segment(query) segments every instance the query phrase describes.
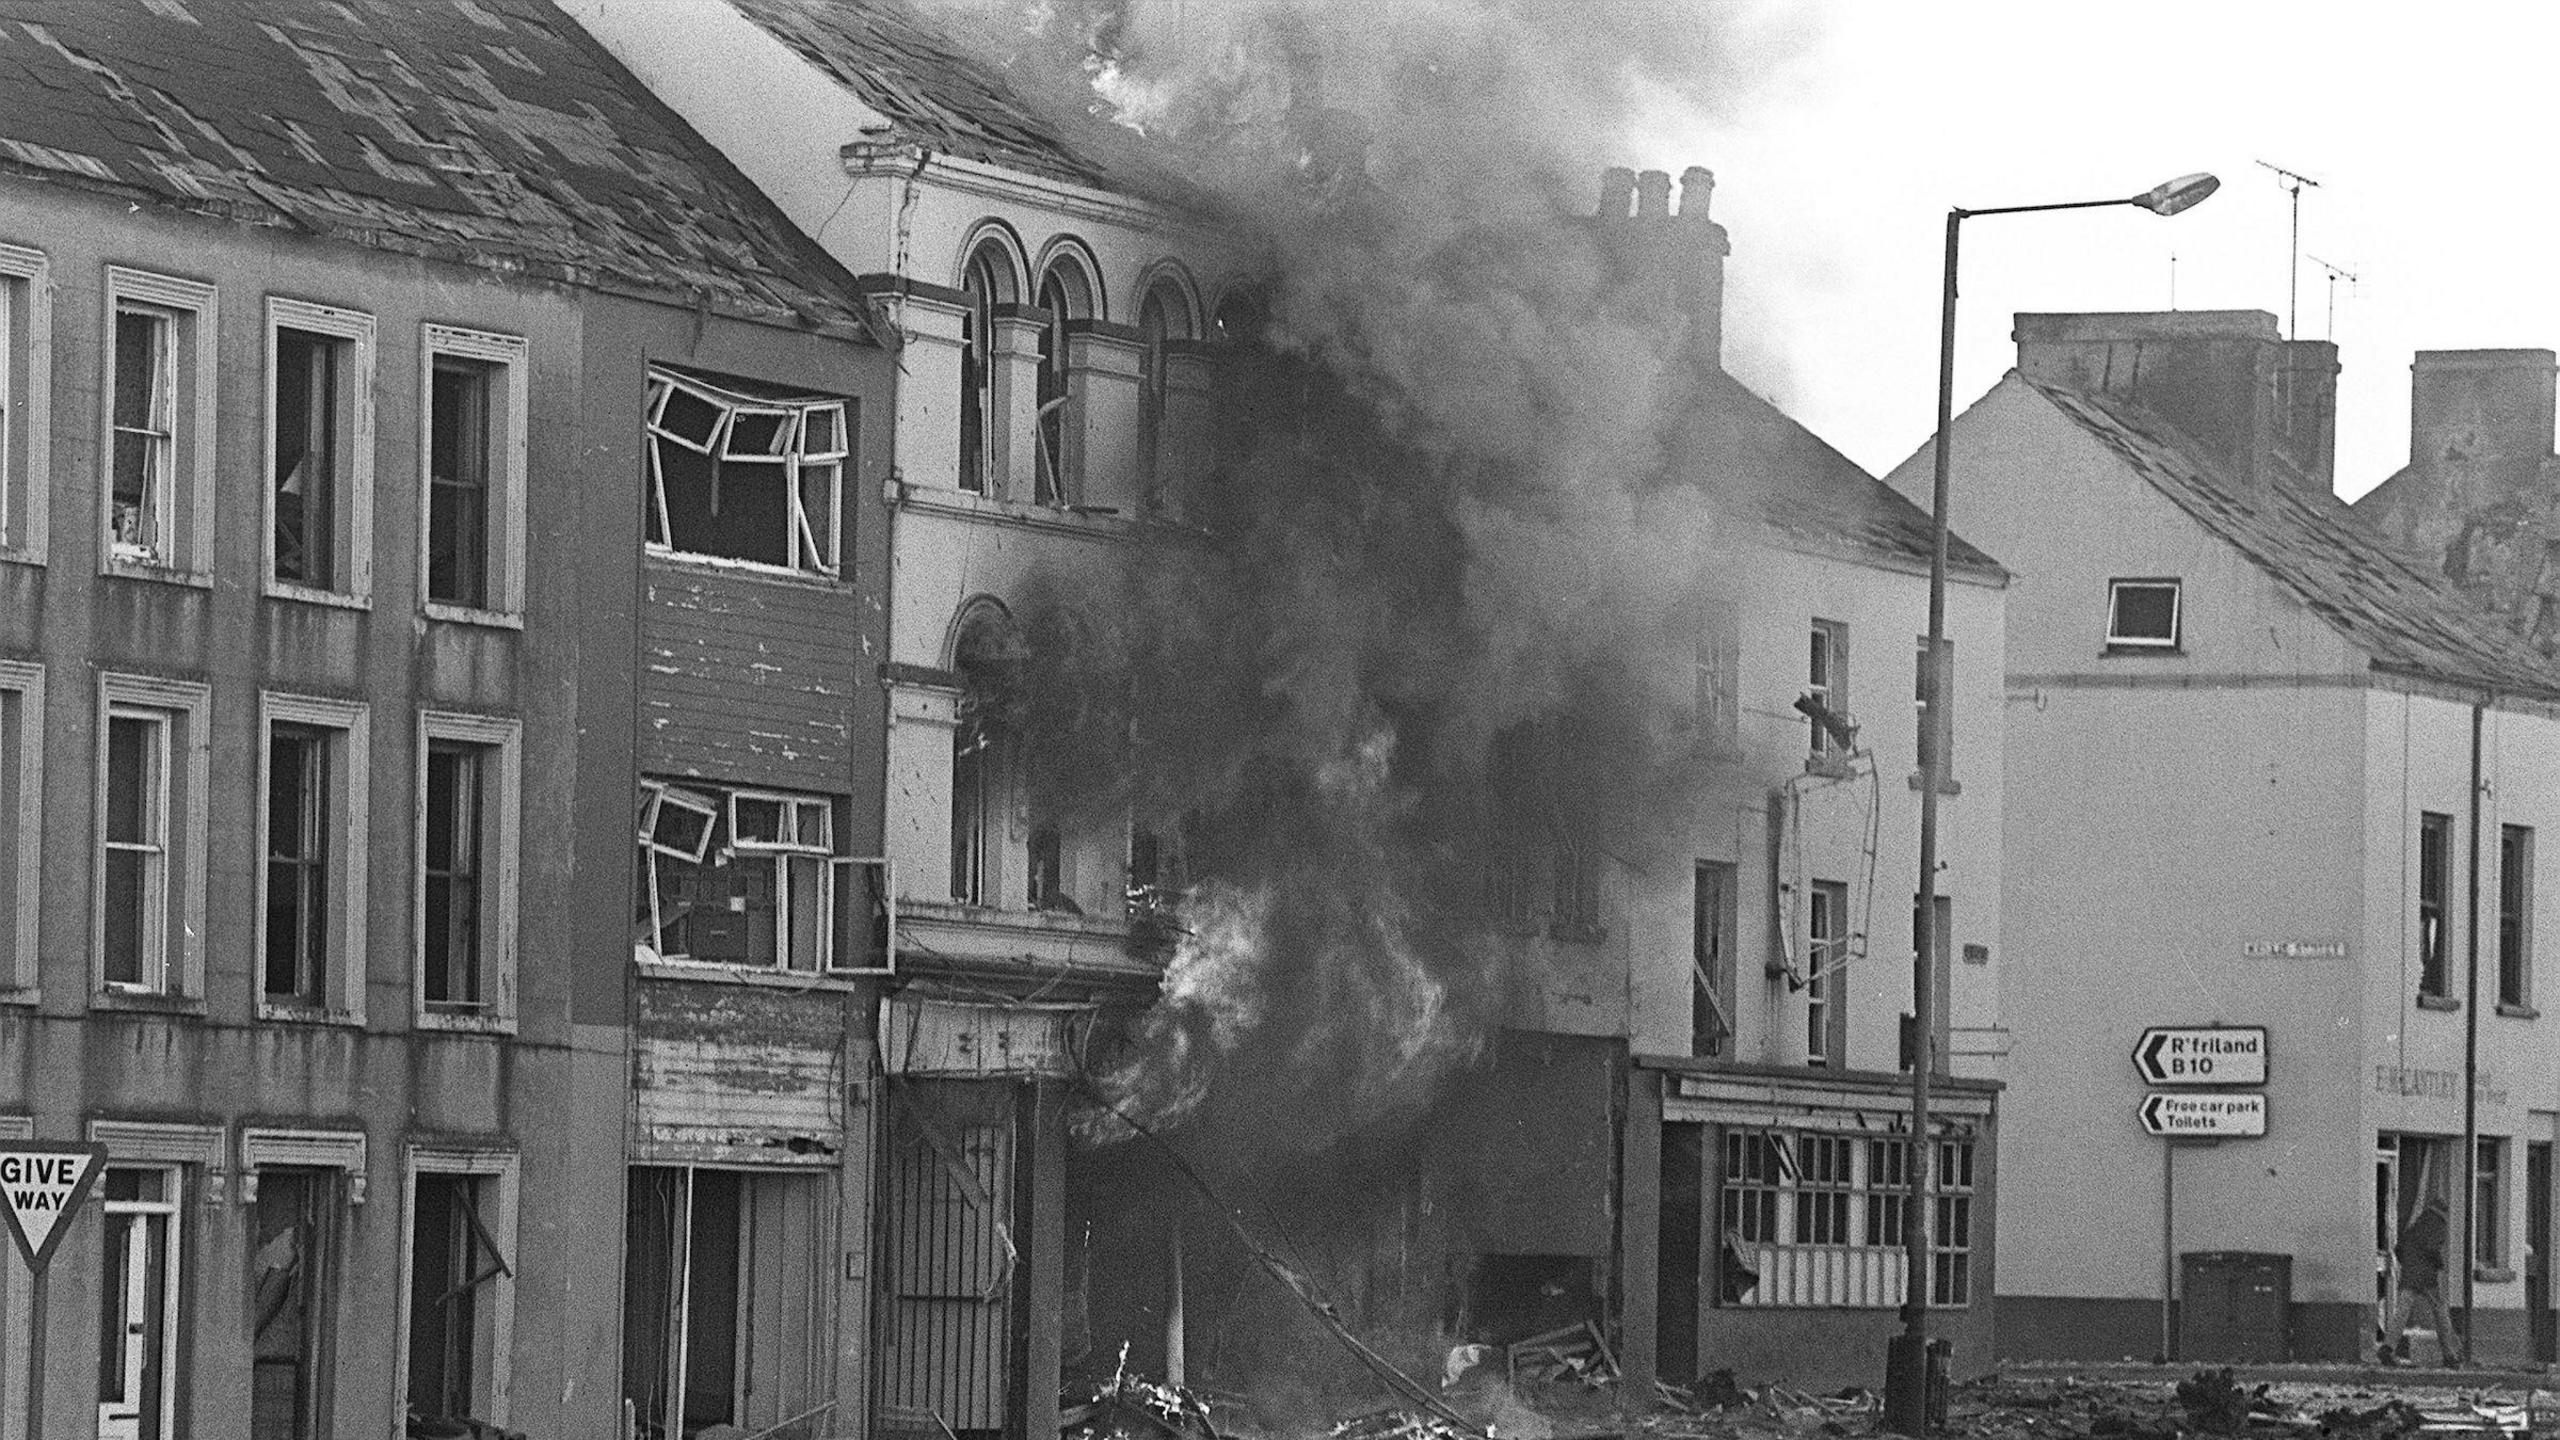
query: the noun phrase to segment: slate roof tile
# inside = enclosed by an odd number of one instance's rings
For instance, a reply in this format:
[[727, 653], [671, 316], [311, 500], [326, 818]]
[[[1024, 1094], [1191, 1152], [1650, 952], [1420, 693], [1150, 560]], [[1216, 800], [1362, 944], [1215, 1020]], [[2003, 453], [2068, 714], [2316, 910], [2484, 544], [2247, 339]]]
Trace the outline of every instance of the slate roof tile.
[[891, 121], [904, 136], [937, 151], [1181, 207], [1205, 208], [1211, 203], [1146, 156], [1135, 135], [1064, 106], [1046, 106], [1008, 81], [999, 69], [977, 59], [903, 0], [730, 0], [742, 14]]
[[109, 6], [93, 0], [0, 0], [0, 169], [125, 188], [141, 201], [304, 229], [367, 246], [557, 281], [635, 292], [769, 320], [795, 319], [868, 329], [851, 281], [728, 163], [543, 0], [167, 0]]
[[2434, 569], [2388, 544], [2342, 501], [2313, 485], [2282, 483], [2251, 489], [2222, 476], [2171, 425], [2122, 399], [2022, 382], [2048, 399], [2069, 419], [2125, 459], [2142, 477], [2210, 532], [2238, 549], [2368, 656], [2376, 670], [2540, 700], [2560, 700], [2560, 671], [2499, 619], [2483, 613]]

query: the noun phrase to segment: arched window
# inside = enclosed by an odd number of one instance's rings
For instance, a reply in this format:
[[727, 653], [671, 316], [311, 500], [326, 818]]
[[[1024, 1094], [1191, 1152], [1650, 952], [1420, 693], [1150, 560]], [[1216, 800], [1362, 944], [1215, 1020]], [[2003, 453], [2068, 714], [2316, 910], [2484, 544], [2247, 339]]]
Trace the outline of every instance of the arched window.
[[1008, 612], [991, 600], [978, 600], [963, 613], [954, 644], [952, 667], [962, 682], [951, 775], [951, 898], [964, 904], [985, 905], [997, 903], [994, 858], [1002, 824], [1011, 749], [1007, 711], [1020, 654], [1017, 633]]
[[1168, 408], [1167, 342], [1192, 338], [1191, 309], [1188, 298], [1177, 281], [1163, 276], [1147, 288], [1139, 310], [1140, 352], [1140, 410], [1139, 457], [1145, 507], [1154, 509], [1160, 505], [1161, 465]]
[[1269, 324], [1268, 302], [1259, 285], [1242, 285], [1230, 289], [1220, 299], [1214, 317], [1214, 331], [1217, 339], [1230, 344], [1256, 344], [1262, 341]]
[[1041, 280], [1037, 303], [1046, 316], [1041, 338], [1038, 395], [1036, 503], [1061, 506], [1069, 502], [1066, 467], [1064, 463], [1065, 417], [1069, 395], [1069, 323], [1094, 317], [1094, 290], [1089, 276], [1078, 262], [1063, 256], [1052, 261]]
[[993, 315], [995, 305], [1016, 302], [1019, 292], [1012, 258], [1000, 241], [992, 237], [982, 240], [970, 253], [963, 271], [962, 288], [967, 298], [968, 312], [964, 319], [964, 350], [961, 381], [961, 455], [959, 483], [961, 489], [983, 493], [989, 488], [992, 418], [995, 414]]

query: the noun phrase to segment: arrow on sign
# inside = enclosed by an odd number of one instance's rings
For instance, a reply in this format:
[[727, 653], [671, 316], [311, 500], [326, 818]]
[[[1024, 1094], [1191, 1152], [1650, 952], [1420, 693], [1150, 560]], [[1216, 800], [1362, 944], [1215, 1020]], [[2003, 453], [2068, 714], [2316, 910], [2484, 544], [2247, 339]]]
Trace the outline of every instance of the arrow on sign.
[[103, 1145], [36, 1141], [0, 1142], [0, 1205], [30, 1269], [41, 1274], [64, 1233], [63, 1222], [77, 1212], [103, 1167], [106, 1156]]

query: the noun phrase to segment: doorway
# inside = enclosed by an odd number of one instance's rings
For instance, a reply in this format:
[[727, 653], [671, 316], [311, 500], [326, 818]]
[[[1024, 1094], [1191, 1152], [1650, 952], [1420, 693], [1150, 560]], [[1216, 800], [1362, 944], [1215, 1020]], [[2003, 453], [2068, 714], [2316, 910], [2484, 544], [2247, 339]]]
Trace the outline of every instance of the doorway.
[[2531, 1141], [2526, 1148], [2525, 1245], [2523, 1280], [2533, 1359], [2544, 1364], [2560, 1357], [2560, 1318], [2552, 1308], [2550, 1264], [2553, 1209], [2552, 1143], [2548, 1141]]

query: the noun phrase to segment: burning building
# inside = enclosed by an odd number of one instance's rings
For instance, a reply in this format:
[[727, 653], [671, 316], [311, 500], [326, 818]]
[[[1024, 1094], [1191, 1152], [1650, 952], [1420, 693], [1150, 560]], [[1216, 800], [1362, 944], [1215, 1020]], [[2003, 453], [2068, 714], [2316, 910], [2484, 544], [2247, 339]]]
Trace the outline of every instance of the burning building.
[[[883, 1428], [1047, 1431], [1056, 1375], [1128, 1354], [1149, 1369], [1319, 1398], [1340, 1378], [1314, 1298], [1403, 1364], [1586, 1323], [1634, 1379], [1730, 1366], [1803, 1380], [1869, 1378], [1881, 1337], [1902, 1292], [1897, 1016], [1907, 1005], [1916, 727], [1876, 721], [1915, 692], [1927, 519], [1722, 371], [1724, 230], [1707, 215], [1712, 176], [1612, 173], [1598, 215], [1570, 218], [1553, 148], [1489, 146], [1525, 72], [1481, 88], [1477, 72], [1572, 49], [1423, 19], [1368, 52], [1272, 11], [1252, 34], [1163, 35], [1150, 8], [1060, 14], [1045, 32], [804, 0], [584, 1], [570, 10], [865, 283], [900, 340], [888, 645], [875, 670], [891, 701], [885, 812], [901, 936], [882, 1024], [877, 1356]], [[1941, 1183], [1933, 1290], [1970, 1354], [1985, 1354], [1997, 997], [1987, 933], [1998, 899], [2000, 568], [1959, 544], [1953, 617], [1957, 751], [1940, 929], [1952, 955], [1927, 1056], [1950, 1077], [1928, 1164]], [[1239, 1236], [1183, 1174], [1255, 1201]]]

